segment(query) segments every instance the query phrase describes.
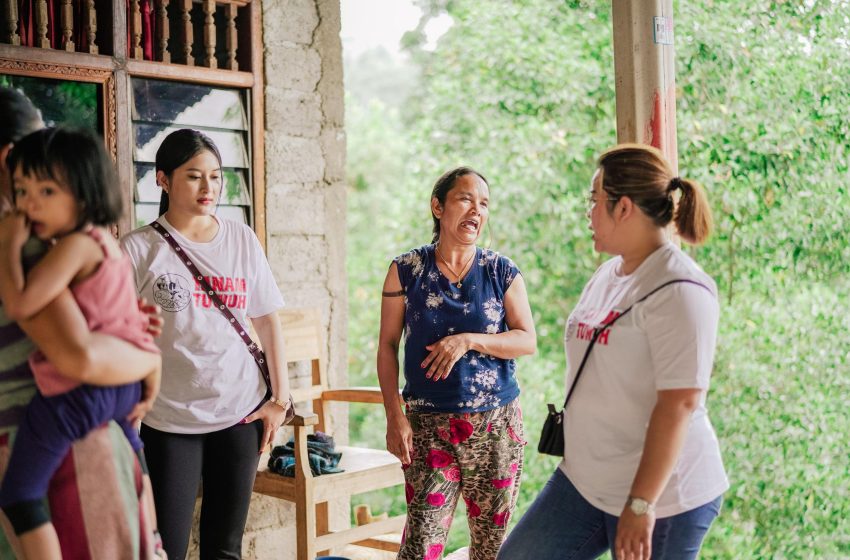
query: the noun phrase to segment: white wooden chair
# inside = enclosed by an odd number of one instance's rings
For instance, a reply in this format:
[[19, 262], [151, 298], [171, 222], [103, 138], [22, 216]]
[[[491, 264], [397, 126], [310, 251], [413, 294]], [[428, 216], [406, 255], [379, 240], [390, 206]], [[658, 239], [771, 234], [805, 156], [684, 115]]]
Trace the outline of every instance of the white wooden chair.
[[[343, 455], [339, 466], [345, 472], [313, 476], [308, 461], [307, 434], [313, 429], [333, 435], [333, 427], [329, 425], [326, 403], [333, 401], [381, 404], [383, 400], [379, 388], [362, 388], [328, 389], [324, 355], [325, 346], [320, 314], [316, 308], [304, 309], [287, 309], [279, 312], [284, 334], [286, 358], [288, 362], [309, 362], [312, 374], [311, 386], [292, 390], [295, 403], [312, 401], [314, 414], [297, 415], [290, 425], [294, 427], [295, 455], [295, 477], [285, 477], [267, 470], [268, 454], [263, 455], [254, 486], [254, 492], [294, 502], [296, 511], [297, 560], [314, 560], [318, 554], [326, 554], [329, 549], [347, 544], [355, 544], [383, 550], [398, 551], [399, 546], [397, 540], [377, 538], [382, 535], [402, 532], [405, 520], [403, 515], [332, 533], [329, 528], [328, 501], [337, 497], [362, 493], [404, 484], [400, 461], [385, 450], [338, 446]], [[399, 487], [399, 495], [404, 496], [404, 489]]]

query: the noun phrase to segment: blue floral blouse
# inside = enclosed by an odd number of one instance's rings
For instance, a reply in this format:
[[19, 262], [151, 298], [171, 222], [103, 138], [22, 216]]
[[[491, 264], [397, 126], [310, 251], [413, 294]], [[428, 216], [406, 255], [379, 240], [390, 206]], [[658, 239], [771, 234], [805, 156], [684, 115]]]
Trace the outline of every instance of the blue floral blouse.
[[520, 391], [514, 374], [515, 360], [498, 358], [474, 351], [467, 352], [453, 367], [448, 377], [435, 382], [425, 377], [427, 370], [420, 366], [429, 353], [425, 347], [449, 335], [469, 332], [495, 334], [509, 330], [505, 322], [504, 296], [511, 284], [520, 271], [510, 259], [487, 249], [477, 248], [472, 267], [458, 289], [437, 267], [435, 245], [427, 245], [401, 255], [394, 259], [405, 298], [404, 386], [403, 397], [409, 409], [424, 412], [481, 412], [504, 406], [518, 397]]

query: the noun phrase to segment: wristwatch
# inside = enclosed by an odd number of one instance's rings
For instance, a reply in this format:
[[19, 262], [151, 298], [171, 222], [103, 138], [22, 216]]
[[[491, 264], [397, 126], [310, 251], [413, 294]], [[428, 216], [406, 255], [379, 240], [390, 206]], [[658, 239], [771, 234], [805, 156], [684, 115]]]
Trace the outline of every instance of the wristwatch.
[[283, 409], [283, 410], [287, 410], [289, 408], [289, 404], [288, 400], [283, 400], [273, 396], [272, 396], [267, 400], [270, 402], [277, 405]]
[[654, 513], [655, 505], [641, 498], [629, 496], [626, 506], [627, 505], [634, 515], [638, 516], [642, 516], [650, 513]]

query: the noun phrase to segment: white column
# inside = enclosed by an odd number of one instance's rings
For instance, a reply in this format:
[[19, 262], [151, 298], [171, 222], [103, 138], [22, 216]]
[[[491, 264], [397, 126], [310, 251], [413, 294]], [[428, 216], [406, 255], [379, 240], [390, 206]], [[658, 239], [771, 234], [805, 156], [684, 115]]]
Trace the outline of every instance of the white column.
[[673, 41], [673, 17], [672, 0], [613, 0], [613, 28], [618, 142], [634, 142], [652, 145], [663, 151], [676, 173], [678, 172], [675, 99], [675, 55]]

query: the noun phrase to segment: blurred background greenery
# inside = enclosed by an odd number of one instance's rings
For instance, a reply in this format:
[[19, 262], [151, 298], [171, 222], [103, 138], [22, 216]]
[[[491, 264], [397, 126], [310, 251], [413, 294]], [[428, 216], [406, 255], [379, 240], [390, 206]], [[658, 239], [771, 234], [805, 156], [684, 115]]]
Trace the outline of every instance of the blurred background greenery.
[[19, 90], [25, 94], [41, 112], [42, 118], [47, 126], [67, 126], [88, 129], [99, 133], [98, 94], [98, 84], [0, 74], [0, 87], [11, 87]]
[[[845, 404], [850, 384], [850, 320], [847, 309], [850, 286], [850, 4], [849, 0], [702, 0], [676, 3], [677, 112], [680, 175], [700, 180], [708, 190], [717, 223], [716, 235], [704, 246], [687, 250], [717, 281], [724, 299], [716, 363], [708, 407], [720, 439], [732, 487], [725, 496], [724, 507], [704, 545], [702, 558], [850, 558], [850, 418]], [[464, 163], [479, 169], [491, 183], [491, 247], [513, 258], [525, 275], [539, 336], [539, 353], [517, 363], [529, 445], [516, 522], [555, 468], [556, 460], [536, 454], [536, 443], [546, 402], [561, 402], [564, 392], [563, 324], [581, 289], [603, 257], [593, 253], [582, 201], [598, 154], [616, 142], [610, 2], [604, 1], [501, 0], [420, 0], [423, 20], [403, 38], [408, 57], [400, 59], [378, 49], [346, 58], [348, 181], [349, 374], [351, 384], [376, 384], [375, 357], [382, 281], [391, 257], [430, 240], [429, 191], [435, 179], [448, 168]], [[382, 409], [352, 407], [352, 440], [383, 446], [385, 422]], [[426, 48], [425, 27], [430, 18], [447, 14], [453, 23], [433, 48]], [[403, 511], [403, 496], [387, 493], [366, 496], [374, 511]], [[458, 511], [447, 550], [467, 544], [464, 511]]]

